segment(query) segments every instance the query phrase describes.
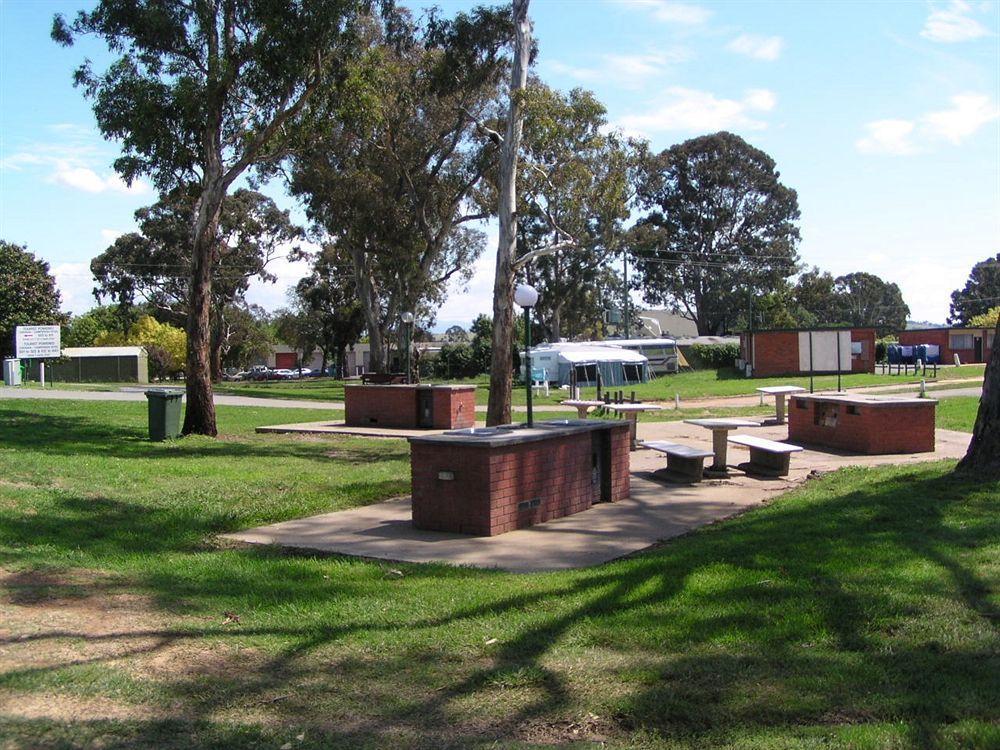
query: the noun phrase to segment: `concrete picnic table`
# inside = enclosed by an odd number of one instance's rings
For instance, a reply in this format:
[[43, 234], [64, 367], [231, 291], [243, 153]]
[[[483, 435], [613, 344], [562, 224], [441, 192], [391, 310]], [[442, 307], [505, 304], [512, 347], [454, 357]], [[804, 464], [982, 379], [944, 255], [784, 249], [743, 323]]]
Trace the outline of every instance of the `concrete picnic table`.
[[791, 394], [805, 392], [805, 387], [790, 385], [783, 386], [771, 386], [759, 387], [755, 390], [762, 394], [772, 395], [775, 397], [776, 413], [776, 421], [779, 425], [785, 423], [785, 411], [786, 397]]
[[572, 399], [562, 401], [561, 404], [577, 408], [579, 419], [586, 419], [591, 408], [603, 407], [606, 406], [605, 401], [587, 400]]
[[617, 404], [613, 403], [605, 404], [601, 405], [628, 419], [629, 423], [631, 442], [630, 447], [632, 451], [636, 450], [637, 417], [640, 412], [649, 411], [661, 410], [663, 407], [659, 405], [643, 403], [625, 403]]
[[707, 475], [728, 476], [727, 465], [727, 441], [729, 431], [743, 427], [760, 427], [759, 423], [743, 419], [733, 418], [705, 418], [684, 420], [685, 423], [710, 429], [713, 435], [713, 443], [714, 461], [712, 465], [705, 470]]

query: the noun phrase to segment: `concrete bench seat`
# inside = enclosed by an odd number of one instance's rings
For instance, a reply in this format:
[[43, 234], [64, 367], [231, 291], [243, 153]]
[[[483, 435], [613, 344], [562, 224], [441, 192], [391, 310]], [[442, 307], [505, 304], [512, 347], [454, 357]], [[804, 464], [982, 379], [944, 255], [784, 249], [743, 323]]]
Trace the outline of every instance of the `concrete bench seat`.
[[648, 448], [667, 455], [667, 470], [669, 478], [680, 481], [693, 482], [702, 481], [704, 469], [704, 459], [714, 457], [713, 451], [665, 441], [647, 441], [642, 444]]
[[729, 442], [747, 447], [750, 451], [750, 461], [738, 466], [748, 473], [776, 477], [787, 476], [789, 472], [790, 459], [791, 453], [803, 451], [802, 447], [749, 435], [736, 434], [728, 438]]

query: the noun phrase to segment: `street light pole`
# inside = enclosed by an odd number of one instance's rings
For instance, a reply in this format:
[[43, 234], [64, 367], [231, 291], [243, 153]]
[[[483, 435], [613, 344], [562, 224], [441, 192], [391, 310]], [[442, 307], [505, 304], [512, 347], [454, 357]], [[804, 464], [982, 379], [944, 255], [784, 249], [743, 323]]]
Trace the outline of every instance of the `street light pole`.
[[514, 301], [524, 309], [525, 337], [525, 371], [527, 414], [527, 426], [532, 428], [533, 424], [531, 352], [531, 323], [530, 314], [531, 308], [538, 302], [538, 291], [529, 285], [523, 284], [515, 288]]
[[406, 353], [405, 360], [405, 365], [406, 369], [405, 373], [406, 383], [410, 385], [412, 368], [411, 361], [411, 347], [412, 326], [414, 319], [413, 313], [409, 312], [404, 312], [401, 316], [404, 326], [404, 337]]

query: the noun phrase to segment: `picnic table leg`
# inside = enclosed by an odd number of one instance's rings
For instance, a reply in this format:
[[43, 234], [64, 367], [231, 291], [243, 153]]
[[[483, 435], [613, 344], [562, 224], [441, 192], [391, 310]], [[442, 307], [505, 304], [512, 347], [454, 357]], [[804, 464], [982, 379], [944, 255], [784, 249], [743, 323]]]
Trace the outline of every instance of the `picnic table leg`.
[[577, 406], [578, 414], [578, 419], [586, 419], [588, 416], [589, 406]]
[[779, 425], [785, 424], [785, 403], [786, 399], [785, 394], [781, 393], [776, 394], [776, 420]]
[[727, 440], [728, 430], [722, 429], [716, 429], [712, 431], [713, 437], [713, 448], [714, 458], [710, 470], [716, 472], [726, 473], [727, 469]]
[[637, 432], [637, 412], [628, 412], [626, 416], [629, 422], [630, 438], [630, 450], [634, 452], [637, 448], [636, 446]]

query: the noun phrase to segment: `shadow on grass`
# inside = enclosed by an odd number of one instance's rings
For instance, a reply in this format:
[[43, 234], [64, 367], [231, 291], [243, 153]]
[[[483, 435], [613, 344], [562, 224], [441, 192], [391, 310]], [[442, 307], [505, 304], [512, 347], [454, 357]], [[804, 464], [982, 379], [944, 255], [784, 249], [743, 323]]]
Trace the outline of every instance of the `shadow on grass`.
[[[491, 600], [470, 605], [454, 604], [442, 592], [488, 586], [492, 573], [409, 565], [400, 586], [425, 587], [433, 579], [441, 598], [428, 602], [432, 614], [393, 615], [392, 594], [356, 583], [318, 581], [315, 574], [294, 575], [295, 560], [270, 552], [237, 552], [244, 565], [220, 565], [185, 582], [183, 573], [145, 575], [143, 585], [164, 602], [183, 597], [217, 600], [220, 592], [236, 592], [248, 607], [292, 606], [301, 613], [324, 598], [345, 597], [353, 616], [278, 626], [176, 629], [91, 636], [61, 632], [39, 634], [35, 640], [78, 636], [89, 641], [159, 636], [163, 646], [213, 636], [240, 642], [255, 636], [276, 636], [288, 642], [278, 652], [211, 677], [182, 675], [162, 686], [166, 703], [183, 708], [186, 745], [241, 747], [243, 740], [212, 719], [222, 712], [282, 695], [266, 709], [284, 723], [307, 727], [309, 739], [330, 746], [468, 747], [483, 741], [520, 736], [525, 726], [576, 714], [584, 708], [601, 710], [614, 737], [637, 732], [696, 746], [707, 737], [770, 730], [873, 723], [903, 724], [909, 745], [934, 746], [948, 727], [959, 721], [994, 722], [1000, 697], [996, 607], [987, 584], [964, 557], [1000, 538], [995, 485], [972, 485], [932, 469], [901, 471], [875, 483], [859, 472], [827, 480], [821, 497], [790, 499], [630, 559], [569, 575], [525, 577], [512, 595], [501, 587]], [[642, 661], [642, 679], [611, 667], [594, 679], [613, 681], [612, 695], [583, 698], [571, 670], [558, 667], [558, 647], [567, 641]], [[450, 631], [474, 627], [486, 618], [510, 618], [499, 642], [483, 659], [464, 657], [450, 645]], [[438, 648], [390, 646], [367, 651], [365, 657], [331, 657], [324, 649], [406, 634], [436, 634], [441, 629]], [[126, 545], [137, 524], [156, 526], [157, 518], [114, 503], [102, 514], [117, 530], [108, 546]], [[170, 745], [162, 722], [137, 722], [124, 728], [121, 746]], [[520, 697], [475, 719], [461, 713], [469, 703], [490, 707], [499, 695]], [[184, 540], [214, 531], [220, 519], [193, 519]], [[979, 638], [948, 643], [939, 636], [953, 627], [978, 629]], [[389, 604], [374, 619], [357, 617], [365, 598]], [[945, 572], [948, 587], [911, 572], [926, 567]], [[339, 694], [338, 716], [321, 709], [324, 691]], [[935, 611], [925, 598], [932, 593], [948, 600], [949, 612]], [[962, 524], [944, 517], [952, 512], [968, 516]], [[18, 675], [10, 673], [0, 683], [17, 684]]]
[[391, 460], [405, 460], [409, 455], [406, 441], [382, 441], [376, 446], [338, 445], [335, 450], [317, 440], [298, 440], [284, 436], [270, 439], [208, 439], [196, 437], [154, 443], [149, 440], [146, 425], [111, 424], [81, 416], [64, 417], [0, 407], [0, 444], [9, 448], [22, 448], [51, 455], [74, 456], [98, 455], [121, 458], [156, 459], [178, 459], [200, 457], [268, 459], [279, 458], [297, 458], [326, 461], [332, 458], [343, 461], [368, 462]]

